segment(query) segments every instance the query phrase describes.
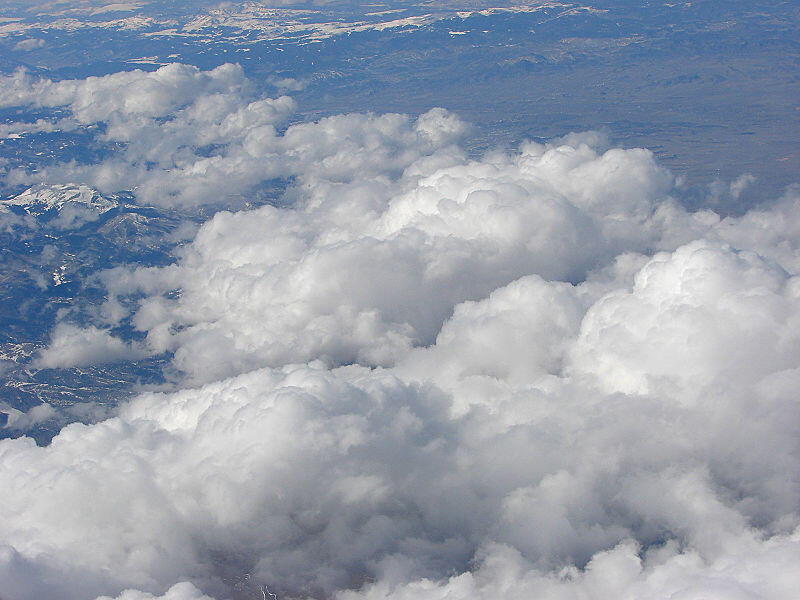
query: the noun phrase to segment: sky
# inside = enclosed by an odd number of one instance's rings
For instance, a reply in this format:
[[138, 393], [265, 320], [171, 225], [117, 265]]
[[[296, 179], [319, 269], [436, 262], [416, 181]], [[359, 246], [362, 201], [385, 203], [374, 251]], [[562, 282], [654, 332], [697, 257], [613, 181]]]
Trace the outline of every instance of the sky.
[[[5, 2], [0, 10], [0, 226], [4, 254], [0, 370], [0, 599], [130, 600], [319, 599], [350, 600], [571, 599], [791, 599], [800, 585], [800, 189], [795, 178], [797, 111], [787, 100], [797, 89], [796, 8], [739, 2], [723, 20], [699, 21], [712, 2], [665, 13], [662, 6], [598, 5], [473, 5], [304, 6], [302, 10], [256, 3], [182, 6], [143, 3], [24, 6]], [[611, 96], [627, 98], [616, 118], [596, 89], [579, 95], [585, 76], [630, 69], [608, 85]], [[665, 54], [672, 50], [696, 55], [694, 79]], [[542, 92], [538, 103], [522, 95], [521, 80]], [[761, 68], [783, 52], [786, 61], [767, 74]]]

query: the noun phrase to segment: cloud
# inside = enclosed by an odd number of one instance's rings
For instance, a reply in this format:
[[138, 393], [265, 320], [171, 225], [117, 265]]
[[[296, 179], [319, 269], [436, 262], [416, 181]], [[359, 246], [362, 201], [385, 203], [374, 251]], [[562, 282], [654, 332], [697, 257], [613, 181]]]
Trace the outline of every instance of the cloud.
[[44, 47], [45, 43], [43, 39], [31, 38], [29, 39], [25, 39], [18, 42], [14, 46], [14, 50], [28, 51], [39, 48]]
[[743, 193], [756, 179], [752, 174], [744, 173], [733, 180], [729, 183], [717, 178], [709, 185], [710, 197], [708, 203], [718, 203], [724, 206], [726, 202], [739, 200]]
[[[179, 262], [164, 269], [115, 270], [104, 277], [112, 296], [141, 293], [148, 295], [133, 318], [155, 352], [174, 351], [174, 364], [197, 381], [206, 381], [259, 367], [321, 359], [332, 365], [352, 363], [391, 366], [414, 346], [431, 344], [458, 302], [483, 298], [493, 290], [527, 274], [580, 282], [590, 270], [624, 250], [642, 250], [659, 245], [666, 229], [662, 206], [670, 207], [671, 175], [656, 165], [651, 154], [643, 150], [597, 152], [584, 144], [577, 147], [528, 144], [520, 153], [471, 161], [446, 148], [428, 156], [427, 152], [459, 132], [458, 123], [445, 111], [430, 111], [414, 122], [395, 115], [378, 118], [353, 115], [289, 129], [283, 137], [299, 148], [309, 147], [329, 158], [309, 162], [304, 184], [291, 190], [294, 203], [286, 208], [267, 206], [252, 211], [218, 214], [203, 226]], [[371, 176], [373, 170], [392, 170], [398, 143], [416, 148], [397, 180]], [[164, 293], [181, 288], [180, 298], [166, 301]], [[338, 151], [325, 146], [342, 137]], [[685, 224], [694, 218], [682, 212]]]
[[[0, 443], [0, 483], [16, 487], [0, 508], [15, 517], [0, 528], [0, 537], [37, 568], [76, 569], [90, 593], [133, 587], [156, 594], [185, 579], [214, 597], [226, 597], [226, 582], [247, 576], [285, 595], [328, 594], [374, 580], [357, 594], [368, 596], [505, 594], [548, 597], [697, 594], [731, 598], [747, 590], [773, 597], [789, 597], [797, 582], [785, 569], [797, 552], [798, 451], [796, 391], [799, 353], [778, 346], [762, 360], [755, 360], [752, 339], [793, 343], [798, 329], [795, 278], [755, 254], [708, 242], [694, 242], [651, 258], [629, 257], [578, 285], [527, 276], [491, 293], [485, 300], [458, 305], [432, 347], [415, 349], [398, 369], [327, 368], [320, 363], [259, 370], [194, 389], [142, 396], [121, 408], [117, 417], [92, 426], [70, 425], [45, 449], [21, 439]], [[718, 361], [716, 349], [733, 343], [746, 348]], [[650, 335], [631, 339], [625, 325]], [[698, 346], [685, 342], [695, 332], [701, 336]], [[598, 315], [617, 317], [614, 328]]]
[[[107, 157], [101, 163], [89, 164], [66, 163], [53, 165], [38, 173], [11, 171], [6, 178], [12, 184], [38, 181], [88, 184], [106, 193], [135, 189], [137, 198], [143, 203], [164, 205], [220, 202], [225, 186], [233, 184], [232, 195], [248, 189], [258, 182], [276, 175], [263, 172], [254, 164], [259, 157], [250, 156], [243, 147], [248, 135], [274, 137], [274, 126], [284, 120], [293, 109], [293, 102], [287, 97], [253, 100], [249, 84], [240, 67], [228, 64], [206, 72], [185, 65], [171, 64], [149, 73], [138, 70], [79, 80], [54, 81], [33, 78], [21, 70], [4, 78], [0, 100], [2, 106], [25, 105], [68, 108], [73, 121], [83, 128], [101, 122], [106, 126], [98, 141], [111, 144]], [[226, 153], [235, 154], [226, 161]]]
[[146, 355], [143, 349], [136, 343], [128, 343], [114, 336], [108, 331], [93, 326], [81, 327], [62, 322], [56, 326], [51, 337], [50, 344], [39, 353], [32, 362], [32, 368], [65, 368], [131, 360], [135, 360]]
[[247, 84], [240, 67], [228, 64], [207, 72], [201, 71], [194, 67], [178, 64], [170, 64], [152, 72], [137, 70], [78, 80], [55, 81], [34, 78], [21, 69], [3, 78], [2, 92], [0, 96], [0, 106], [68, 107], [79, 122], [87, 124], [110, 120], [113, 116], [126, 117], [164, 117], [190, 104], [194, 97], [212, 94], [241, 93]]
[[564, 282], [551, 283], [531, 274], [495, 290], [485, 300], [469, 301], [456, 305], [450, 319], [445, 322], [438, 334], [434, 345], [416, 350], [400, 361], [397, 370], [407, 376], [425, 380], [433, 380], [448, 388], [466, 380], [472, 383], [489, 380], [514, 385], [533, 381], [548, 374], [556, 375], [562, 372], [565, 355], [577, 333], [586, 308], [587, 298], [581, 289]]
[[[535, 585], [546, 585], [564, 566], [589, 564], [587, 571], [570, 571], [587, 586], [610, 579], [608, 596], [641, 583], [646, 574], [629, 539], [653, 552], [670, 540], [660, 556], [675, 569], [704, 572], [738, 555], [792, 541], [799, 481], [790, 474], [797, 458], [796, 365], [777, 372], [769, 364], [746, 365], [737, 388], [706, 391], [701, 401], [683, 402], [685, 390], [670, 384], [644, 394], [602, 394], [590, 378], [547, 374], [557, 370], [548, 359], [515, 382], [495, 372], [497, 360], [488, 350], [482, 372], [479, 357], [465, 347], [463, 374], [475, 388], [485, 378], [483, 403], [467, 402], [457, 387], [436, 386], [423, 371], [420, 384], [386, 370], [347, 367], [332, 371], [319, 364], [256, 371], [194, 390], [143, 396], [122, 407], [117, 417], [92, 426], [70, 425], [45, 449], [21, 439], [0, 443], [2, 485], [14, 484], [16, 493], [3, 499], [3, 513], [18, 515], [0, 528], [0, 536], [24, 557], [38, 557], [51, 569], [68, 555], [64, 568], [79, 570], [85, 585], [97, 591], [133, 587], [156, 593], [187, 577], [207, 593], [225, 598], [224, 581], [247, 574], [284, 594], [325, 594], [372, 579], [400, 588], [422, 578], [440, 582], [448, 572], [466, 573], [471, 560], [486, 561], [485, 549], [503, 547], [497, 567], [506, 570], [521, 562]], [[531, 322], [533, 332], [547, 331], [548, 312], [556, 323], [563, 309], [547, 300], [579, 293], [562, 284], [533, 278], [491, 295], [484, 310], [470, 304], [458, 310], [446, 331], [471, 324], [471, 336], [499, 343], [508, 333], [497, 325], [534, 300], [553, 308]], [[746, 276], [748, 268], [723, 250], [742, 274], [742, 291], [762, 283]], [[768, 590], [773, 572], [762, 567], [751, 586]], [[659, 255], [639, 270], [639, 276], [666, 258]], [[784, 326], [764, 319], [754, 325], [767, 330]], [[569, 339], [574, 326], [568, 318], [559, 337]], [[614, 574], [616, 560], [629, 564], [629, 572]], [[680, 266], [685, 248], [665, 259]], [[688, 373], [700, 389], [707, 373]], [[683, 341], [675, 337], [666, 351], [680, 350]], [[491, 580], [487, 589], [505, 586], [509, 580]], [[448, 358], [457, 361], [463, 350], [454, 346]], [[522, 309], [517, 327], [527, 326]], [[686, 559], [698, 567], [680, 567]]]
[[312, 123], [300, 123], [278, 132], [294, 109], [294, 102], [289, 97], [255, 98], [241, 68], [228, 63], [207, 72], [174, 63], [149, 73], [137, 70], [81, 80], [52, 81], [34, 78], [20, 70], [2, 79], [0, 106], [28, 105], [46, 107], [66, 107], [79, 126], [106, 124], [99, 141], [109, 143], [107, 157], [94, 164], [66, 163], [50, 165], [32, 173], [17, 169], [8, 172], [6, 182], [15, 185], [38, 182], [85, 183], [107, 194], [130, 189], [140, 203], [164, 206], [195, 206], [203, 204], [225, 204], [275, 178], [343, 182], [372, 175], [395, 176], [418, 158], [432, 154], [460, 138], [465, 126], [459, 119], [438, 108], [413, 121], [402, 115], [337, 115]]
[[632, 291], [621, 291], [602, 298], [584, 317], [580, 338], [576, 346], [573, 364], [582, 371], [596, 373], [607, 392], [643, 393], [675, 386], [684, 402], [707, 394], [709, 389], [740, 385], [752, 377], [751, 370], [760, 373], [791, 368], [800, 350], [800, 325], [796, 320], [800, 311], [800, 281], [752, 252], [740, 251], [700, 241], [681, 247], [673, 254], [658, 254], [637, 274]]
[[301, 91], [307, 87], [310, 81], [305, 80], [299, 80], [289, 77], [284, 78], [277, 78], [270, 80], [270, 83], [278, 89], [282, 91], [287, 91], [294, 92]]
[[111, 3], [100, 6], [91, 10], [90, 14], [93, 15], [101, 14], [111, 12], [124, 12], [135, 11], [141, 8], [143, 5], [138, 2], [122, 2], [120, 3]]
[[736, 178], [730, 185], [730, 194], [734, 199], [738, 199], [747, 187], [756, 181], [756, 179], [752, 174], [746, 173]]
[[56, 418], [57, 413], [51, 405], [47, 404], [41, 404], [33, 407], [26, 412], [22, 412], [14, 409], [4, 403], [0, 406], [0, 410], [7, 415], [7, 420], [4, 426], [15, 430], [26, 430], [37, 424]]
[[45, 424], [49, 428], [56, 427], [60, 428], [67, 424], [76, 421], [87, 422], [97, 422], [109, 417], [113, 411], [109, 406], [91, 402], [81, 402], [57, 408], [51, 404], [44, 403], [33, 406], [24, 412], [13, 408], [5, 402], [0, 402], [0, 414], [5, 414], [5, 422], [2, 427], [15, 434], [28, 433]]
[[188, 582], [183, 582], [177, 584], [172, 587], [163, 595], [156, 596], [151, 594], [135, 590], [126, 590], [114, 599], [104, 596], [96, 600], [213, 600], [201, 593], [198, 589]]
[[647, 553], [643, 559], [641, 549], [634, 541], [626, 541], [612, 549], [596, 554], [583, 571], [568, 568], [558, 573], [546, 573], [533, 568], [513, 548], [495, 545], [487, 548], [481, 558], [480, 567], [473, 572], [457, 575], [442, 583], [421, 579], [401, 586], [387, 583], [372, 584], [360, 592], [346, 592], [338, 595], [339, 600], [423, 600], [446, 597], [454, 600], [495, 597], [499, 593], [512, 600], [527, 598], [545, 598], [554, 600], [583, 598], [612, 599], [627, 597], [660, 599], [673, 598], [702, 598], [735, 599], [761, 597], [779, 600], [793, 598], [796, 582], [790, 574], [798, 557], [799, 546], [797, 533], [762, 542], [745, 537], [739, 550], [722, 561], [707, 562], [692, 552], [681, 552], [670, 546]]
[[[108, 291], [106, 326], [59, 324], [33, 366], [55, 368], [166, 353], [184, 376], [170, 392], [140, 394], [99, 423], [66, 425], [46, 448], [25, 437], [0, 441], [0, 487], [15, 493], [0, 495], [0, 592], [12, 598], [258, 598], [260, 584], [282, 597], [334, 597], [340, 600], [462, 597], [557, 598], [792, 597], [798, 587], [800, 460], [797, 391], [800, 380], [800, 220], [797, 191], [736, 218], [682, 208], [672, 176], [646, 150], [609, 148], [604, 136], [590, 132], [472, 159], [457, 145], [467, 126], [442, 108], [419, 115], [340, 115], [277, 129], [291, 102], [247, 97], [247, 82], [236, 67], [207, 72], [173, 66], [167, 70], [56, 84], [18, 78], [4, 93], [34, 103], [69, 106], [75, 120], [107, 119], [109, 139], [125, 140], [125, 149], [87, 174], [119, 164], [143, 199], [161, 189], [176, 203], [202, 201], [223, 186], [243, 195], [266, 176], [295, 177], [276, 205], [214, 215], [164, 268], [115, 268], [99, 275]], [[112, 336], [110, 324], [137, 328], [146, 341], [133, 343]], [[111, 93], [130, 82], [142, 83], [142, 96], [131, 104]], [[141, 171], [153, 142], [165, 164]]]

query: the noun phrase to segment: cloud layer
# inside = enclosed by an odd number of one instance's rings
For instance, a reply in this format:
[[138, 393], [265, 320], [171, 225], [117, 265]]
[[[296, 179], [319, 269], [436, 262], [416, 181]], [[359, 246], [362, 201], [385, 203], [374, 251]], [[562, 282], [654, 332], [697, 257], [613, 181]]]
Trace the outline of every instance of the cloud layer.
[[[466, 126], [441, 108], [414, 118], [401, 115], [343, 115], [275, 130], [291, 100], [244, 99], [248, 83], [233, 66], [207, 73], [176, 65], [151, 74], [136, 72], [77, 82], [34, 82], [18, 74], [8, 102], [66, 106], [81, 123], [105, 121], [118, 140], [133, 131], [118, 157], [137, 176], [137, 191], [174, 189], [170, 202], [201, 203], [226, 180], [241, 194], [269, 176], [296, 177], [278, 205], [214, 215], [167, 268], [118, 268], [101, 274], [109, 296], [105, 321], [84, 329], [62, 322], [38, 366], [60, 367], [163, 353], [171, 358], [183, 390], [139, 395], [97, 425], [70, 424], [44, 448], [27, 438], [0, 441], [0, 501], [0, 594], [16, 600], [44, 597], [187, 600], [261, 597], [260, 584], [284, 597], [333, 597], [343, 600], [474, 598], [793, 598], [800, 583], [800, 431], [800, 216], [796, 189], [771, 205], [735, 218], [681, 208], [673, 178], [646, 150], [606, 148], [601, 135], [582, 134], [470, 160], [456, 144]], [[190, 153], [187, 163], [141, 170], [139, 140], [163, 120], [164, 155]], [[124, 85], [137, 81], [161, 102], [82, 101], [84, 88]], [[198, 135], [223, 147], [213, 158], [221, 177], [198, 168]], [[140, 345], [111, 337], [108, 329], [124, 321], [147, 336]], [[200, 102], [221, 102], [220, 112], [198, 110]]]
[[[197, 381], [227, 376], [253, 368], [320, 359], [331, 365], [353, 363], [390, 366], [414, 346], [431, 344], [455, 305], [466, 300], [483, 298], [498, 287], [534, 272], [548, 279], [577, 281], [624, 249], [642, 251], [671, 242], [670, 219], [680, 218], [692, 227], [698, 218], [685, 214], [668, 200], [672, 178], [643, 150], [597, 152], [585, 144], [550, 146], [528, 144], [518, 155], [496, 155], [475, 163], [448, 149], [414, 160], [397, 179], [364, 175], [353, 181], [333, 182], [327, 177], [312, 177], [292, 192], [296, 197], [291, 208], [266, 207], [237, 213], [220, 213], [203, 226], [178, 263], [165, 269], [116, 270], [104, 276], [109, 289], [114, 295], [149, 294], [132, 319], [135, 326], [146, 333], [153, 352], [174, 351], [174, 364]], [[410, 128], [447, 128], [452, 118], [437, 110], [405, 126]], [[166, 301], [164, 294], [174, 289], [182, 290], [178, 300]], [[383, 158], [384, 168], [391, 169], [392, 161]]]
[[290, 97], [257, 98], [239, 66], [227, 64], [206, 72], [185, 65], [171, 64], [152, 72], [133, 71], [59, 82], [33, 78], [22, 70], [0, 79], [0, 107], [23, 106], [54, 108], [69, 114], [59, 119], [40, 119], [26, 128], [29, 132], [82, 128], [95, 133], [98, 142], [105, 144], [105, 157], [100, 163], [58, 163], [30, 172], [15, 168], [6, 174], [6, 182], [15, 185], [39, 182], [89, 184], [106, 194], [130, 189], [140, 203], [169, 207], [193, 207], [205, 204], [225, 204], [252, 192], [271, 179], [295, 177], [340, 181], [400, 171], [415, 159], [459, 138], [464, 125], [456, 118], [436, 109], [413, 123], [401, 115], [340, 115], [283, 129], [295, 106]]

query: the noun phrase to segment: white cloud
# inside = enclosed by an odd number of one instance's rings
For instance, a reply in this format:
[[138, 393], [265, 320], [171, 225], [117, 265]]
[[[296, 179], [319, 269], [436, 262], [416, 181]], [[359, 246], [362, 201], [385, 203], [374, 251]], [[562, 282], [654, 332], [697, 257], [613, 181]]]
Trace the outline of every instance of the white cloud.
[[[787, 569], [797, 556], [798, 438], [798, 352], [779, 344], [793, 344], [799, 330], [796, 285], [787, 273], [754, 254], [707, 242], [694, 242], [650, 259], [630, 256], [578, 286], [529, 275], [494, 292], [485, 300], [458, 305], [432, 348], [414, 350], [396, 371], [349, 366], [332, 371], [320, 364], [256, 371], [194, 390], [142, 396], [121, 409], [118, 417], [93, 426], [69, 425], [47, 449], [18, 440], [0, 443], [0, 476], [17, 490], [0, 508], [18, 516], [0, 529], [0, 536], [20, 554], [39, 568], [77, 569], [92, 592], [134, 587], [157, 594], [186, 579], [215, 597], [226, 597], [224, 580], [247, 574], [284, 594], [332, 593], [360, 581], [377, 581], [360, 592], [365, 597], [504, 595], [531, 597], [668, 597], [676, 592], [734, 598], [748, 590], [768, 597], [789, 598], [798, 581]], [[723, 361], [717, 349], [739, 344]], [[51, 557], [70, 556], [62, 567]]]
[[[670, 192], [671, 175], [656, 165], [649, 152], [613, 150], [600, 154], [588, 147], [527, 145], [521, 153], [474, 162], [447, 148], [427, 157], [426, 152], [459, 132], [458, 122], [443, 111], [431, 111], [414, 123], [395, 115], [377, 118], [353, 115], [289, 129], [284, 137], [294, 146], [329, 158], [309, 161], [304, 184], [293, 190], [295, 204], [287, 208], [266, 207], [236, 214], [220, 213], [203, 226], [178, 263], [164, 269], [110, 272], [105, 278], [112, 295], [144, 291], [148, 296], [134, 318], [135, 326], [146, 333], [154, 352], [175, 351], [175, 365], [195, 379], [205, 381], [259, 367], [321, 359], [331, 364], [392, 365], [413, 346], [431, 344], [456, 303], [484, 297], [496, 288], [527, 274], [580, 282], [590, 270], [624, 250], [644, 250], [658, 244], [670, 227], [659, 208]], [[372, 176], [373, 171], [393, 170], [397, 155], [388, 153], [402, 143], [413, 160], [396, 180]], [[180, 287], [178, 299], [166, 301], [162, 294]], [[325, 145], [342, 138], [338, 151]], [[682, 212], [684, 225], [694, 218]]]
[[658, 254], [638, 273], [632, 291], [617, 291], [599, 300], [585, 316], [576, 349], [574, 365], [584, 371], [596, 373], [607, 392], [644, 393], [674, 386], [680, 390], [679, 398], [687, 402], [706, 395], [709, 388], [736, 386], [752, 379], [752, 371], [762, 374], [792, 368], [800, 350], [800, 280], [752, 252], [735, 252], [727, 247], [695, 241], [671, 254]]
[[137, 10], [143, 6], [142, 3], [136, 2], [122, 2], [120, 3], [111, 3], [97, 7], [92, 9], [90, 14], [93, 15], [101, 14], [111, 12], [128, 12]]
[[127, 590], [114, 598], [104, 596], [96, 600], [213, 600], [201, 593], [198, 589], [188, 582], [183, 582], [175, 585], [165, 592], [164, 595], [154, 595], [136, 590]]
[[3, 403], [0, 407], [1, 411], [7, 414], [7, 418], [6, 427], [16, 430], [26, 430], [33, 426], [55, 418], [58, 414], [51, 405], [47, 404], [36, 405], [27, 411], [23, 412], [16, 410]]
[[14, 185], [37, 182], [77, 182], [91, 185], [106, 194], [131, 189], [140, 203], [167, 206], [193, 206], [210, 203], [222, 204], [246, 193], [263, 182], [275, 178], [299, 177], [302, 184], [310, 179], [343, 182], [369, 176], [397, 176], [414, 161], [456, 141], [465, 128], [460, 120], [438, 108], [413, 121], [402, 115], [340, 115], [289, 127], [282, 135], [276, 130], [295, 109], [290, 97], [254, 98], [240, 67], [228, 64], [207, 72], [174, 63], [150, 73], [137, 70], [81, 80], [53, 81], [36, 79], [21, 71], [1, 79], [0, 106], [27, 105], [69, 108], [73, 119], [85, 127], [100, 122], [107, 126], [100, 139], [121, 146], [101, 162], [93, 164], [64, 163], [48, 166], [32, 173], [17, 169], [6, 174], [7, 182]]
[[[797, 390], [800, 380], [800, 219], [796, 192], [743, 216], [723, 218], [708, 209], [689, 213], [674, 200], [673, 177], [644, 150], [605, 149], [603, 135], [583, 134], [469, 161], [456, 143], [465, 125], [441, 108], [414, 119], [400, 115], [340, 115], [275, 131], [290, 102], [246, 98], [244, 77], [232, 67], [208, 73], [174, 67], [162, 73], [58, 84], [22, 81], [8, 94], [69, 105], [76, 119], [108, 118], [110, 136], [129, 143], [117, 162], [143, 190], [172, 190], [177, 203], [207, 198], [225, 182], [242, 193], [270, 173], [297, 177], [279, 206], [216, 214], [164, 268], [118, 268], [104, 273], [110, 325], [127, 320], [147, 336], [146, 344], [128, 344], [102, 328], [59, 324], [35, 365], [61, 367], [170, 351], [192, 388], [141, 395], [98, 424], [66, 426], [47, 448], [27, 438], [0, 441], [0, 488], [15, 492], [0, 495], [0, 577], [12, 599], [109, 597], [117, 600], [227, 598], [239, 587], [265, 584], [282, 597], [335, 597], [339, 600], [429, 598], [791, 598], [798, 588], [800, 465]], [[81, 87], [113, 90], [127, 80], [143, 82], [144, 99], [129, 106], [109, 92], [83, 103]], [[152, 143], [163, 143], [151, 158], [170, 157], [161, 168], [137, 172]], [[223, 144], [221, 154], [200, 158], [195, 145]], [[143, 296], [132, 316], [119, 297]], [[157, 116], [166, 117], [160, 141], [152, 128]]]
[[664, 600], [676, 598], [713, 598], [721, 600], [737, 600], [747, 598], [770, 598], [776, 600], [788, 600], [794, 597], [797, 581], [791, 574], [800, 558], [800, 541], [796, 533], [789, 536], [780, 536], [763, 543], [744, 535], [740, 548], [723, 560], [707, 562], [691, 551], [679, 552], [673, 545], [647, 553], [643, 561], [640, 549], [635, 542], [627, 541], [610, 550], [596, 554], [583, 572], [569, 567], [558, 573], [546, 573], [534, 568], [511, 547], [495, 545], [487, 548], [481, 558], [480, 567], [473, 572], [456, 575], [445, 582], [422, 580], [396, 585], [386, 582], [371, 585], [361, 592], [346, 592], [338, 595], [337, 600], [431, 600], [445, 597], [454, 600], [502, 597], [512, 600], [535, 598], [554, 600], [641, 598]]
[[734, 199], [738, 199], [747, 187], [756, 181], [756, 178], [751, 174], [747, 173], [740, 176], [730, 183], [730, 194]]
[[108, 331], [93, 326], [81, 327], [62, 322], [56, 326], [51, 337], [50, 344], [39, 353], [32, 362], [33, 368], [64, 368], [130, 360], [135, 360], [146, 355], [145, 351], [136, 343], [127, 343], [113, 335]]
[[301, 91], [308, 86], [309, 82], [305, 80], [299, 80], [289, 77], [284, 78], [279, 78], [270, 80], [270, 83], [275, 86], [279, 90], [292, 92]]
[[14, 50], [27, 51], [43, 47], [45, 44], [44, 40], [35, 38], [28, 38], [30, 39], [25, 39], [18, 42], [14, 45]]
[[[387, 371], [350, 367], [332, 371], [316, 365], [257, 371], [195, 390], [144, 396], [123, 407], [118, 417], [92, 426], [68, 425], [47, 449], [19, 440], [0, 443], [0, 484], [16, 486], [0, 508], [16, 517], [0, 526], [0, 536], [27, 560], [81, 572], [83, 584], [96, 591], [134, 587], [156, 593], [187, 577], [208, 593], [225, 598], [224, 578], [246, 573], [284, 593], [332, 592], [367, 578], [402, 587], [424, 576], [437, 581], [453, 569], [460, 573], [486, 549], [500, 543], [523, 562], [529, 578], [553, 582], [548, 570], [595, 560], [587, 575], [575, 571], [575, 579], [613, 578], [610, 593], [642, 584], [642, 567], [634, 562], [628, 575], [615, 575], [603, 557], [621, 543], [611, 556], [630, 556], [629, 538], [651, 547], [676, 539], [701, 574], [735, 556], [787, 543], [788, 537], [758, 543], [759, 536], [791, 531], [798, 523], [795, 504], [800, 481], [791, 475], [798, 453], [794, 394], [798, 370], [748, 369], [737, 390], [709, 391], [700, 403], [680, 402], [684, 390], [669, 386], [648, 395], [605, 395], [579, 377], [552, 376], [533, 369], [529, 384], [505, 380], [505, 389], [454, 415], [461, 391], [405, 383]], [[487, 302], [500, 310], [473, 321], [472, 336], [498, 344], [507, 333], [496, 326], [537, 296], [546, 305], [546, 283], [534, 279], [513, 285]], [[489, 344], [484, 366], [469, 348], [464, 349], [465, 376], [497, 367]], [[768, 590], [772, 573], [762, 566], [750, 584]], [[661, 557], [677, 570], [685, 559], [669, 546]], [[478, 314], [477, 309], [465, 307], [453, 321]], [[533, 331], [548, 331], [543, 318], [533, 320]], [[570, 290], [555, 282], [551, 293], [570, 295]], [[449, 358], [457, 361], [462, 349], [455, 347]], [[764, 320], [757, 327], [777, 327]]]
[[194, 67], [178, 64], [170, 64], [150, 73], [138, 70], [76, 80], [53, 81], [46, 79], [36, 79], [21, 69], [3, 78], [0, 106], [31, 105], [41, 107], [68, 107], [80, 123], [89, 124], [108, 120], [115, 116], [124, 117], [161, 117], [166, 116], [190, 104], [195, 97], [210, 94], [242, 93], [247, 84], [240, 67], [227, 64], [205, 73]]

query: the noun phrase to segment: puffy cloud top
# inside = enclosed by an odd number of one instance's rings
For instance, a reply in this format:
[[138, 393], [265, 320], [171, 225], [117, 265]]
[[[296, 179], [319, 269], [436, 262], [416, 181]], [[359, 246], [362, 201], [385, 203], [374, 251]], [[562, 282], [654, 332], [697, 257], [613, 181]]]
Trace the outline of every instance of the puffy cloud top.
[[109, 120], [113, 117], [165, 117], [188, 105], [198, 96], [231, 93], [240, 93], [248, 86], [241, 67], [227, 64], [205, 73], [195, 67], [179, 64], [170, 64], [150, 73], [139, 70], [121, 72], [100, 77], [91, 77], [81, 80], [65, 80], [56, 82], [46, 79], [35, 79], [22, 70], [3, 77], [0, 106], [11, 106], [68, 107], [76, 118], [82, 123], [87, 124]]
[[[143, 78], [156, 98], [163, 84], [200, 88], [189, 96], [107, 110], [101, 93], [94, 108], [80, 101], [83, 82], [37, 83], [18, 75], [12, 102], [61, 102], [79, 120], [86, 109], [111, 123], [108, 135], [128, 140], [126, 150], [112, 159], [134, 172], [140, 190], [174, 190], [173, 201], [199, 202], [226, 181], [241, 194], [270, 172], [297, 177], [279, 205], [214, 215], [168, 267], [117, 269], [103, 273], [113, 320], [85, 328], [60, 324], [38, 366], [59, 367], [166, 352], [184, 376], [175, 391], [141, 394], [96, 425], [69, 424], [44, 448], [27, 438], [0, 441], [0, 488], [14, 491], [0, 496], [0, 595], [17, 600], [43, 597], [184, 600], [263, 597], [262, 584], [279, 596], [375, 600], [462, 598], [794, 598], [800, 557], [800, 411], [796, 391], [800, 382], [800, 223], [796, 190], [770, 206], [734, 218], [680, 207], [671, 175], [645, 150], [604, 149], [601, 135], [581, 134], [472, 160], [456, 145], [466, 126], [441, 108], [415, 118], [399, 115], [341, 115], [276, 131], [275, 124], [291, 101], [243, 98], [247, 85], [239, 70], [228, 67], [210, 73], [174, 66], [161, 73], [113, 75], [94, 86]], [[140, 171], [156, 118], [164, 118], [162, 140], [171, 165]], [[127, 320], [147, 336], [144, 344], [130, 344], [111, 336], [106, 326]], [[194, 148], [199, 142], [224, 146], [218, 154], [201, 158]], [[82, 171], [92, 178], [110, 163]]]
[[[418, 132], [434, 118], [442, 130], [452, 119], [442, 111], [432, 111], [413, 123], [396, 116], [374, 118], [346, 117], [361, 136], [357, 143], [370, 158], [362, 160], [367, 172], [355, 180], [337, 182], [315, 165], [304, 186], [296, 190], [296, 203], [290, 208], [265, 207], [252, 211], [219, 214], [205, 224], [177, 264], [165, 269], [112, 272], [105, 277], [110, 290], [119, 294], [146, 291], [152, 296], [142, 303], [133, 322], [147, 334], [153, 351], [175, 351], [175, 365], [196, 379], [216, 378], [253, 368], [319, 359], [331, 364], [392, 365], [413, 346], [431, 344], [458, 302], [480, 298], [522, 276], [535, 273], [546, 278], [576, 281], [623, 249], [642, 251], [661, 242], [666, 227], [657, 209], [670, 193], [671, 176], [653, 162], [652, 154], [641, 150], [597, 152], [588, 147], [527, 145], [522, 153], [472, 162], [446, 149], [428, 157], [427, 139]], [[369, 145], [382, 143], [388, 125], [394, 137], [406, 138], [416, 159], [397, 180], [369, 178], [370, 161], [378, 160], [390, 171], [395, 161]], [[181, 295], [167, 302], [161, 294], [180, 287]], [[306, 126], [307, 131], [333, 126], [332, 120]], [[348, 160], [360, 161], [358, 152], [348, 152]], [[283, 138], [297, 134], [291, 128]]]
[[32, 173], [15, 170], [6, 175], [9, 183], [58, 182], [82, 182], [93, 186], [106, 194], [131, 189], [140, 203], [182, 207], [224, 203], [250, 192], [268, 179], [293, 177], [340, 182], [368, 176], [395, 176], [415, 160], [457, 141], [464, 131], [464, 123], [442, 109], [433, 109], [414, 122], [401, 115], [338, 115], [312, 123], [295, 124], [281, 134], [275, 129], [285, 124], [295, 105], [289, 97], [255, 98], [240, 66], [227, 64], [206, 72], [185, 65], [171, 64], [149, 73], [138, 70], [79, 80], [53, 81], [33, 78], [22, 70], [1, 79], [0, 106], [28, 105], [65, 108], [72, 116], [52, 122], [41, 119], [29, 127], [33, 130], [50, 130], [54, 127], [71, 128], [99, 123], [106, 125], [99, 139], [110, 143], [107, 157], [97, 164], [56, 164]]

